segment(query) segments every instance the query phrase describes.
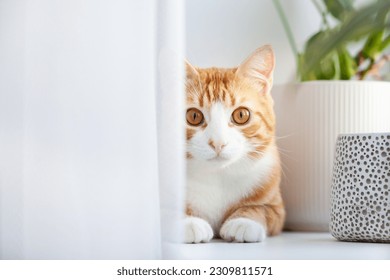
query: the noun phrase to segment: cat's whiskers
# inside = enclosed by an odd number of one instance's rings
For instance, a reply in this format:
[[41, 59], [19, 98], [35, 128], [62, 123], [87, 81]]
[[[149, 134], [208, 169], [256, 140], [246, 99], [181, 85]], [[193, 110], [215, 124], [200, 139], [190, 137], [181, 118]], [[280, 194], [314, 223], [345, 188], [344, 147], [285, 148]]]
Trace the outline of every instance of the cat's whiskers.
[[[294, 158], [289, 155], [293, 152], [290, 150], [284, 149], [279, 146], [281, 145], [277, 145], [278, 150], [280, 154], [287, 158], [291, 160], [294, 160]], [[276, 141], [277, 142], [282, 139], [284, 139], [292, 136], [292, 134], [288, 135], [275, 137]]]
[[281, 161], [281, 168], [282, 178], [288, 178], [288, 177], [285, 171], [291, 172], [290, 171], [288, 167], [287, 167], [283, 161]]
[[298, 162], [295, 160], [297, 159], [292, 156], [292, 154], [291, 156], [292, 152], [291, 150], [288, 150], [281, 148], [278, 146], [277, 148], [280, 155], [281, 155], [286, 158], [290, 160]]
[[294, 135], [292, 134], [287, 134], [289, 135], [279, 136], [275, 136], [275, 140], [277, 141], [283, 139], [289, 138], [290, 137]]
[[[285, 170], [290, 171], [284, 162], [281, 159], [281, 163], [280, 161], [282, 167], [281, 170], [283, 178], [287, 178], [287, 176], [285, 172]], [[252, 154], [257, 154], [261, 157], [265, 155], [265, 153], [261, 151], [259, 151], [255, 150], [250, 153]], [[257, 158], [249, 155], [248, 157], [251, 161], [255, 161], [259, 159]], [[288, 158], [290, 158], [289, 156], [282, 152], [281, 152], [279, 148], [278, 149], [279, 154], [280, 154]], [[265, 145], [260, 145], [260, 144], [257, 146], [261, 148], [265, 147]]]

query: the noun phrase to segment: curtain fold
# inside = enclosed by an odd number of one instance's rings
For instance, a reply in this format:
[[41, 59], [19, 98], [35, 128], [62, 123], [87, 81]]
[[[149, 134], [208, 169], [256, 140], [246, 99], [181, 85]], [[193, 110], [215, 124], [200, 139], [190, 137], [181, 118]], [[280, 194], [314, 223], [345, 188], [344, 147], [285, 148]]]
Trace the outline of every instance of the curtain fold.
[[[138, 1], [49, 0], [29, 1], [0, 0], [0, 259], [155, 259], [163, 257], [162, 244], [178, 241], [177, 219], [180, 203], [175, 200], [181, 197], [179, 186], [183, 171], [181, 128], [177, 118], [170, 123], [171, 117], [182, 109], [181, 99], [174, 100], [181, 92], [181, 59], [169, 60], [182, 55], [182, 34], [170, 34], [182, 16], [181, 1], [165, 1], [164, 12], [156, 0]], [[178, 55], [168, 55], [168, 66], [158, 69], [159, 52], [164, 49], [173, 49]], [[164, 94], [158, 84], [158, 77], [171, 77]], [[171, 224], [170, 231], [161, 229], [161, 224]], [[165, 22], [164, 28], [159, 27], [159, 22]], [[170, 164], [175, 170], [165, 170]], [[176, 81], [173, 75], [180, 75]]]
[[182, 235], [180, 223], [183, 213], [183, 195], [185, 183], [184, 175], [185, 171], [184, 132], [184, 109], [184, 39], [184, 2], [175, 0], [160, 0], [158, 3], [158, 40], [157, 65], [158, 73], [157, 78], [158, 82], [157, 113], [158, 132], [159, 170], [161, 214], [163, 244], [162, 242], [163, 254], [163, 258], [179, 258], [179, 249], [177, 245], [182, 239]]

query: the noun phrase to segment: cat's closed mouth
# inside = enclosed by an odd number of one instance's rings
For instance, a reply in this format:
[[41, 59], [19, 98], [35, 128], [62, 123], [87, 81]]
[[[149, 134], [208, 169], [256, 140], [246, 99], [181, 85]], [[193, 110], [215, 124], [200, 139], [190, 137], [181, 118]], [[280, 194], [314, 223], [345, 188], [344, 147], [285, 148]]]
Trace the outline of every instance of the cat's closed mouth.
[[207, 161], [218, 162], [224, 162], [230, 160], [227, 158], [219, 156], [216, 156], [212, 158]]

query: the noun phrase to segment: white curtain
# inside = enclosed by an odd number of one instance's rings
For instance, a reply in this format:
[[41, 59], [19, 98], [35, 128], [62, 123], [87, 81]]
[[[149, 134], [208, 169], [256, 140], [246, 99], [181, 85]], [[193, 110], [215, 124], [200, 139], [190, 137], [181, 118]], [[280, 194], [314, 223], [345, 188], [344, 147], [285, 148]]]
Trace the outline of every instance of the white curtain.
[[168, 245], [180, 241], [179, 222], [184, 172], [183, 161], [182, 109], [183, 9], [181, 0], [84, 0], [0, 0], [0, 259], [153, 259], [175, 256]]

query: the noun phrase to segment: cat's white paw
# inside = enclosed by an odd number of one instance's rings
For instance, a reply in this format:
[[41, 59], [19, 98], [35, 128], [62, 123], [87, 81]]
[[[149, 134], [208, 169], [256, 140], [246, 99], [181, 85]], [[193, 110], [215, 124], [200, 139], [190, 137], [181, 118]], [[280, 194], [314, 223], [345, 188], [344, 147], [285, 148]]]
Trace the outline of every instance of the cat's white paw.
[[185, 242], [188, 243], [197, 243], [206, 242], [210, 241], [213, 237], [213, 231], [211, 227], [208, 222], [200, 218], [194, 217], [186, 217], [184, 223], [185, 221]]
[[223, 225], [220, 231], [220, 235], [224, 240], [238, 242], [259, 242], [263, 241], [266, 237], [266, 228], [261, 224], [250, 219], [246, 218], [236, 218], [227, 221]]

